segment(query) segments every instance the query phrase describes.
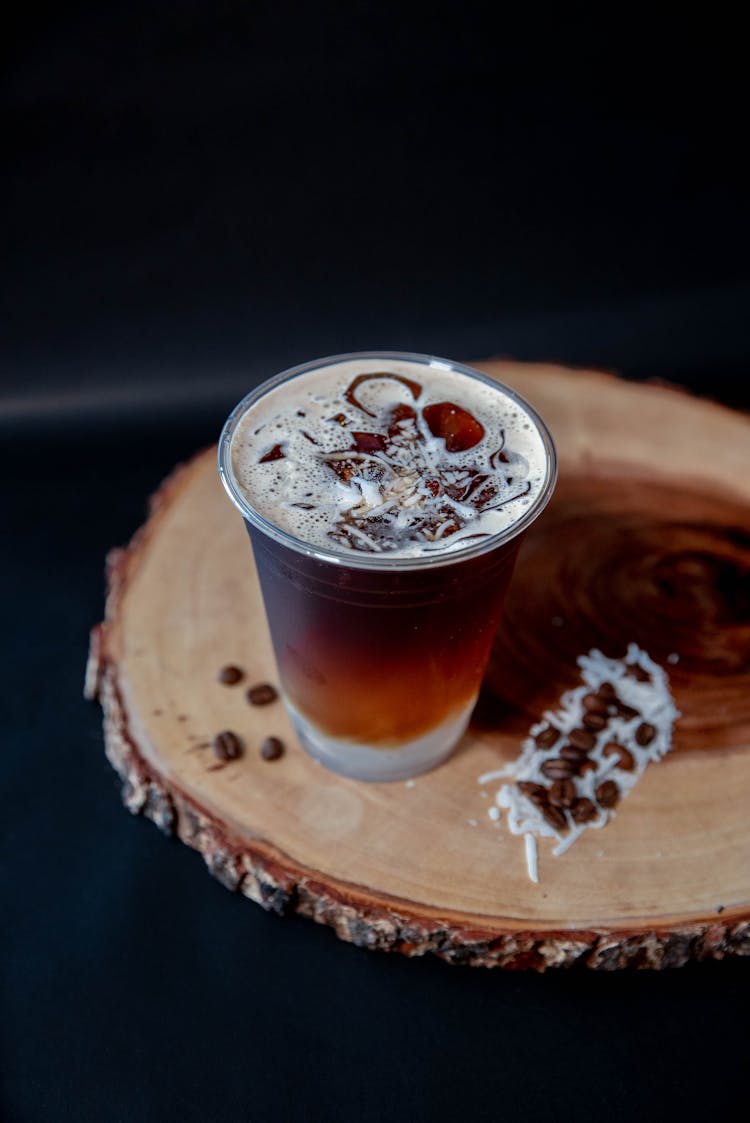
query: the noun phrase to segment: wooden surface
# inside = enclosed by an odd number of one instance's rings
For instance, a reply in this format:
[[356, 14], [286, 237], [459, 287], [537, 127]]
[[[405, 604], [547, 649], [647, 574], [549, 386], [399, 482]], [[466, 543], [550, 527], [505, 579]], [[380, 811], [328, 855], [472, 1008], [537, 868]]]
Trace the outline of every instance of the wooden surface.
[[[411, 784], [374, 785], [345, 780], [322, 769], [300, 750], [280, 704], [248, 706], [243, 685], [276, 677], [246, 530], [218, 484], [214, 449], [202, 454], [171, 477], [154, 500], [150, 520], [127, 550], [112, 552], [106, 622], [93, 632], [87, 689], [103, 701], [107, 754], [124, 779], [124, 801], [201, 851], [214, 874], [268, 908], [297, 911], [334, 926], [341, 937], [358, 943], [477, 964], [543, 967], [580, 961], [596, 967], [673, 965], [692, 957], [750, 954], [750, 428], [748, 418], [665, 387], [632, 385], [598, 373], [505, 363], [483, 364], [538, 406], [558, 442], [561, 471], [557, 495], [524, 544], [483, 694], [470, 731], [449, 763]], [[589, 831], [560, 859], [540, 843], [540, 885], [527, 877], [523, 842], [489, 820], [477, 776], [515, 758], [528, 727], [579, 679], [575, 659], [594, 645], [619, 658], [632, 640], [667, 667], [680, 711], [672, 755], [650, 768], [604, 831]], [[207, 743], [222, 729], [234, 729], [247, 743], [244, 758], [220, 768]], [[262, 761], [258, 749], [267, 734], [281, 735], [289, 749], [279, 762]], [[247, 670], [245, 683], [231, 688], [217, 683], [216, 672], [229, 662]]]

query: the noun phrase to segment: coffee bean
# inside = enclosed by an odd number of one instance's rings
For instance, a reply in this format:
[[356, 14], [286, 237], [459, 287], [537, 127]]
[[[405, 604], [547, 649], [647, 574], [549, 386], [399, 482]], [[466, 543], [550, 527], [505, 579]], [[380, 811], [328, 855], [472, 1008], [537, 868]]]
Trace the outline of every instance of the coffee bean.
[[566, 779], [572, 776], [575, 770], [573, 763], [567, 760], [561, 759], [552, 759], [544, 762], [541, 766], [541, 770], [544, 775], [553, 780], [560, 779]]
[[244, 676], [244, 671], [240, 668], [234, 665], [225, 665], [218, 673], [217, 678], [220, 683], [230, 686], [234, 685], [241, 681]]
[[219, 760], [224, 762], [236, 759], [242, 755], [243, 747], [240, 739], [233, 731], [223, 731], [214, 737], [212, 743], [212, 747], [214, 754]]
[[597, 713], [606, 716], [608, 712], [608, 702], [594, 693], [588, 693], [582, 697], [582, 706], [586, 712]]
[[278, 696], [276, 689], [270, 683], [260, 683], [249, 688], [246, 693], [247, 699], [252, 705], [260, 706], [268, 704], [276, 700]]
[[626, 674], [640, 682], [651, 682], [651, 676], [647, 671], [638, 664], [633, 664], [628, 667]]
[[554, 781], [549, 790], [549, 801], [553, 806], [560, 807], [570, 807], [576, 796], [576, 790], [574, 782], [570, 779], [560, 779]]
[[585, 758], [576, 768], [576, 775], [583, 776], [589, 772], [597, 770], [597, 765], [595, 761], [589, 758]]
[[638, 745], [644, 747], [650, 744], [654, 739], [656, 735], [656, 730], [654, 726], [643, 721], [636, 729], [635, 734], [635, 739]]
[[593, 802], [588, 797], [580, 797], [574, 801], [570, 808], [571, 815], [575, 823], [580, 824], [584, 824], [596, 817], [597, 811]]
[[596, 743], [596, 738], [591, 732], [583, 728], [578, 728], [571, 731], [568, 735], [569, 742], [576, 748], [588, 751], [593, 749]]
[[617, 715], [627, 720], [630, 720], [635, 717], [639, 716], [639, 711], [636, 709], [620, 701], [617, 702], [616, 711]]
[[263, 759], [269, 761], [275, 760], [281, 757], [284, 752], [284, 744], [281, 739], [275, 736], [269, 736], [263, 741], [260, 751]]
[[546, 804], [540, 807], [540, 811], [548, 823], [555, 829], [559, 831], [566, 830], [568, 825], [566, 817], [563, 811], [557, 807]]
[[616, 698], [616, 692], [614, 686], [608, 682], [603, 682], [598, 688], [596, 692], [600, 698], [608, 703], [612, 701]]
[[601, 807], [607, 809], [614, 807], [618, 801], [620, 794], [618, 786], [613, 780], [606, 780], [596, 788], [595, 795], [598, 802]]
[[560, 735], [559, 731], [552, 726], [548, 726], [536, 735], [535, 740], [536, 745], [542, 749], [547, 749], [553, 747], [558, 740]]
[[588, 758], [585, 750], [577, 748], [572, 745], [564, 745], [560, 750], [559, 754], [560, 758], [571, 762], [574, 764], [581, 764]]
[[582, 720], [582, 724], [589, 730], [597, 732], [602, 730], [607, 725], [607, 716], [595, 711], [590, 711], [583, 714]]
[[540, 805], [546, 803], [547, 799], [548, 789], [540, 784], [528, 781], [520, 781], [517, 785], [522, 794], [528, 798], [533, 804]]
[[618, 767], [626, 771], [632, 771], [635, 766], [635, 761], [633, 756], [628, 749], [616, 742], [609, 742], [603, 748], [602, 753], [605, 758], [617, 757], [618, 763]]

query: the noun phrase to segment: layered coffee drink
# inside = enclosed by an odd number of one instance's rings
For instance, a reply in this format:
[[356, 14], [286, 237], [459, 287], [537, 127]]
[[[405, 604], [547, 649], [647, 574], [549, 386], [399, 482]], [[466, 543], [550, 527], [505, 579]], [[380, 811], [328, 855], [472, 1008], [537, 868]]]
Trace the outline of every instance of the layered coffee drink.
[[281, 375], [245, 398], [227, 421], [220, 446], [220, 467], [226, 488], [244, 516], [251, 535], [285, 701], [305, 749], [332, 769], [363, 779], [398, 779], [434, 766], [450, 752], [463, 732], [476, 699], [523, 530], [544, 506], [554, 484], [555, 462], [551, 439], [536, 413], [513, 392], [471, 369], [429, 357], [388, 353], [334, 357]]

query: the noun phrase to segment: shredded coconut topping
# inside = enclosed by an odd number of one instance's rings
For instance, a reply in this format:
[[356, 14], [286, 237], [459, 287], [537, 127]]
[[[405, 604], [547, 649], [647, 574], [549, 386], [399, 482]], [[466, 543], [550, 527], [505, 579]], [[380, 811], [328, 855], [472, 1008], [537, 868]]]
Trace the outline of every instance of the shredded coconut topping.
[[[614, 802], [628, 795], [650, 763], [660, 760], [671, 748], [673, 725], [680, 715], [672, 700], [667, 673], [635, 644], [630, 644], [624, 660], [609, 659], [595, 649], [577, 659], [582, 671], [583, 684], [561, 696], [559, 710], [545, 712], [543, 720], [531, 727], [518, 760], [500, 770], [483, 773], [477, 781], [484, 785], [498, 779], [506, 780], [495, 793], [495, 807], [490, 808], [490, 814], [498, 808], [507, 810], [506, 820], [511, 834], [524, 835], [527, 866], [530, 879], [538, 882], [537, 838], [551, 838], [557, 843], [551, 853], [558, 858], [588, 829], [601, 829], [614, 814]], [[604, 687], [613, 686], [615, 694], [604, 728], [590, 734], [594, 745], [585, 754], [591, 763], [584, 772], [565, 777], [574, 787], [574, 796], [544, 811], [551, 761], [560, 762], [560, 748], [566, 744], [567, 736], [583, 726], [585, 711], [583, 700]], [[585, 821], [576, 821], [576, 804], [589, 813]], [[531, 799], [518, 785], [525, 785], [537, 798]], [[612, 751], [612, 743], [625, 750], [624, 754]]]

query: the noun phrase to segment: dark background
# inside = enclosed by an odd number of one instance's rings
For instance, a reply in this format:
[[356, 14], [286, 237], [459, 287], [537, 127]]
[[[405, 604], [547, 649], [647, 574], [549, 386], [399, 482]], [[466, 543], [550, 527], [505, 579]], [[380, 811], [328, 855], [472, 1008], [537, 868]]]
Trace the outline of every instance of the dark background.
[[0, 413], [4, 675], [1, 765], [4, 892], [0, 1116], [14, 1123], [74, 1120], [398, 1120], [723, 1119], [745, 1095], [748, 961], [695, 965], [678, 972], [608, 975], [491, 973], [361, 952], [308, 922], [273, 918], [209, 880], [198, 857], [125, 813], [103, 754], [99, 711], [79, 700], [88, 629], [102, 614], [102, 557], [140, 524], [146, 496], [173, 464], [214, 439], [228, 409], [256, 380], [294, 362], [346, 349], [405, 348], [469, 359], [499, 354], [603, 366], [634, 378], [661, 377], [737, 406], [748, 407], [750, 280], [746, 188], [741, 172], [746, 135], [740, 32], [716, 13], [661, 26], [631, 9], [566, 10], [556, 24], [538, 7], [519, 13], [472, 4], [449, 8], [365, 4], [134, 3], [23, 7], [6, 31], [1, 108], [3, 217]]

